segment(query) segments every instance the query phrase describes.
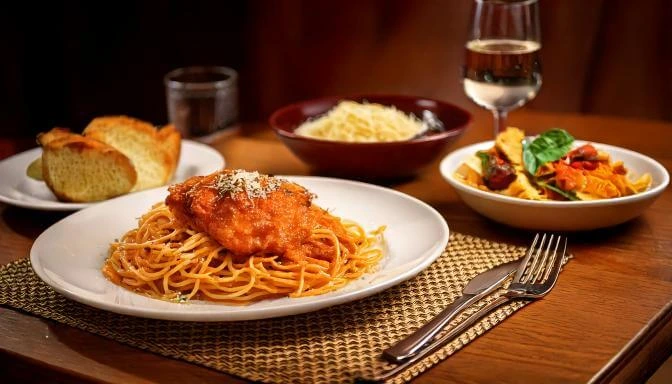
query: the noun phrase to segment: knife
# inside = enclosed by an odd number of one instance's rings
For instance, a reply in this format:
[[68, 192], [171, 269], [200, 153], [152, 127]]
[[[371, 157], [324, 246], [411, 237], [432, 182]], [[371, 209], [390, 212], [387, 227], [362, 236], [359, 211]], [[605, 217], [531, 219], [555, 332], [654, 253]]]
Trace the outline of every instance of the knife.
[[487, 296], [502, 286], [507, 279], [515, 272], [520, 262], [519, 260], [514, 260], [481, 273], [468, 282], [468, 283], [463, 289], [463, 295], [442, 311], [429, 322], [408, 336], [389, 348], [383, 351], [383, 356], [389, 361], [395, 363], [400, 363], [414, 356], [422, 347], [428, 343], [451, 321], [460, 313], [469, 306]]

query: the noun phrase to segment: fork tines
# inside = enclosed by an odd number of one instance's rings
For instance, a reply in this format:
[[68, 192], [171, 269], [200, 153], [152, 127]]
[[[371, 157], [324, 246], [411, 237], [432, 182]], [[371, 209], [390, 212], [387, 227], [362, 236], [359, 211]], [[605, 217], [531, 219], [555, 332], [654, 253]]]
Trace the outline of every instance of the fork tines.
[[[561, 257], [565, 255], [567, 244], [567, 238], [560, 235], [550, 234], [545, 233], [541, 234], [537, 233], [528, 251], [522, 264], [526, 268], [521, 268], [516, 274], [513, 280], [523, 284], [543, 283], [548, 279], [556, 263], [556, 259], [558, 256], [558, 250], [562, 244]], [[559, 265], [563, 261], [559, 260]]]

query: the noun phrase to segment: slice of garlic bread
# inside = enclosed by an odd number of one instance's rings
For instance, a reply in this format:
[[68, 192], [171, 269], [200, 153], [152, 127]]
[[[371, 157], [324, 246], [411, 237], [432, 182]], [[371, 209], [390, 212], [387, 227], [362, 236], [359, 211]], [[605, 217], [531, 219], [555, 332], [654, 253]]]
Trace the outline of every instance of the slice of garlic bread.
[[95, 140], [78, 135], [72, 134], [47, 141], [42, 147], [42, 171], [45, 182], [50, 189], [60, 201], [81, 202], [99, 201], [124, 194], [130, 191], [137, 182], [137, 174], [129, 158], [110, 146]]
[[[164, 140], [154, 126], [143, 121], [125, 116], [109, 116], [96, 118], [84, 129], [83, 134], [87, 137], [101, 141], [117, 149], [129, 158], [136, 169], [138, 175], [137, 182], [132, 191], [137, 191], [165, 185], [172, 177], [179, 154], [174, 154], [173, 136], [167, 131], [166, 136], [170, 139]], [[167, 151], [168, 146], [173, 152]]]

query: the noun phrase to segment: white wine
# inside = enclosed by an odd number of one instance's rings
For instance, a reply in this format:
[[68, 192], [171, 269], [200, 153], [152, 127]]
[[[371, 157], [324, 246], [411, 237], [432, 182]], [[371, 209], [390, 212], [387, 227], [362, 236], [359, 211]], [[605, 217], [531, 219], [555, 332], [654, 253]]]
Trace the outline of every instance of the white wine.
[[488, 40], [472, 40], [466, 44], [466, 56], [463, 76], [465, 93], [476, 103], [486, 108], [506, 111], [521, 106], [536, 96], [542, 81], [539, 53], [541, 46], [539, 42], [520, 40], [492, 39]]

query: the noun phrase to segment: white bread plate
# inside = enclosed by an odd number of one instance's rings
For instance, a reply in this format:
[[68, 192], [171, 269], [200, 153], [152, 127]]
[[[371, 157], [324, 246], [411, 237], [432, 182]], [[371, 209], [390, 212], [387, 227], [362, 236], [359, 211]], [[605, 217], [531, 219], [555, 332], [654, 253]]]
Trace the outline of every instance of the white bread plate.
[[573, 147], [589, 143], [610, 155], [612, 161], [623, 161], [626, 168], [634, 177], [648, 172], [652, 178], [652, 183], [649, 189], [639, 194], [610, 199], [586, 201], [538, 201], [521, 199], [481, 190], [465, 184], [456, 178], [454, 174], [460, 164], [480, 150], [485, 150], [494, 147], [494, 141], [482, 142], [461, 148], [448, 154], [440, 163], [440, 172], [444, 179], [453, 187], [464, 203], [480, 214], [502, 224], [513, 227], [532, 230], [565, 231], [584, 231], [614, 226], [628, 221], [639, 216], [650, 206], [669, 184], [670, 177], [666, 169], [654, 159], [634, 151], [614, 146], [599, 143], [576, 140]]

